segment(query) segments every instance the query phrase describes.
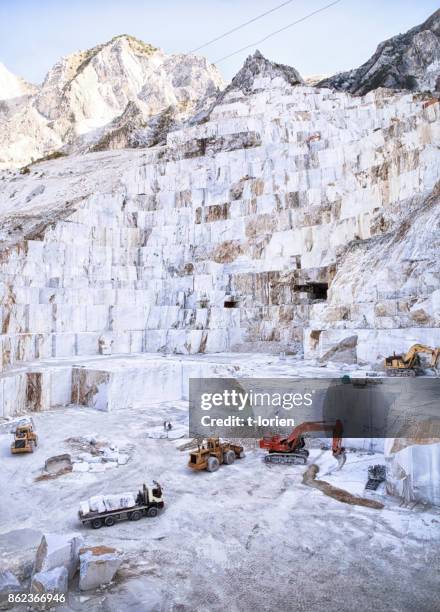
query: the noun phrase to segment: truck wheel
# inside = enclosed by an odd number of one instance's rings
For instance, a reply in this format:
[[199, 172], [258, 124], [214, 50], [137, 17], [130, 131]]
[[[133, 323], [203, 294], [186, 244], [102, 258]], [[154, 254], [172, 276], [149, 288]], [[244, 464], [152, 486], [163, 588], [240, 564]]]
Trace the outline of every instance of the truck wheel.
[[208, 458], [207, 467], [207, 471], [212, 472], [213, 472], [217, 471], [220, 465], [219, 461], [217, 458], [217, 457], [212, 456]]
[[156, 507], [152, 507], [147, 510], [147, 516], [150, 517], [156, 517], [158, 513], [158, 509]]
[[235, 460], [235, 453], [233, 450], [229, 450], [225, 452], [223, 456], [223, 460], [224, 464], [229, 465], [233, 464]]
[[140, 519], [142, 515], [140, 511], [133, 511], [130, 516], [130, 520], [135, 521], [139, 520]]
[[245, 452], [243, 449], [241, 452], [240, 450], [239, 457], [240, 459], [245, 457], [246, 455], [245, 456]]
[[107, 527], [110, 527], [114, 525], [116, 521], [115, 521], [114, 517], [110, 516], [106, 518], [104, 522]]
[[102, 520], [98, 518], [96, 518], [92, 520], [91, 525], [93, 529], [98, 529], [102, 527]]

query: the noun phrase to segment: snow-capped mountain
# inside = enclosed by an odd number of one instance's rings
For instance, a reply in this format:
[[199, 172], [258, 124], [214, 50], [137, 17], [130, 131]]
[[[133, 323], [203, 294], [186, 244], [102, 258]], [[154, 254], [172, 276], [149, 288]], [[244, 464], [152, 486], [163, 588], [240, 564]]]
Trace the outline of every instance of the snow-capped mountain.
[[[87, 51], [74, 53], [58, 61], [48, 73], [43, 83], [31, 97], [18, 104], [5, 104], [0, 115], [0, 125], [3, 129], [0, 138], [0, 165], [7, 166], [23, 165], [59, 150], [66, 153], [105, 147], [112, 148], [148, 144], [151, 137], [156, 144], [158, 138], [157, 125], [166, 121], [167, 126], [178, 123], [193, 114], [199, 103], [213, 99], [224, 85], [220, 74], [205, 58], [182, 54], [168, 55], [161, 50], [127, 35], [122, 35]], [[4, 90], [10, 93], [14, 89], [11, 85]]]

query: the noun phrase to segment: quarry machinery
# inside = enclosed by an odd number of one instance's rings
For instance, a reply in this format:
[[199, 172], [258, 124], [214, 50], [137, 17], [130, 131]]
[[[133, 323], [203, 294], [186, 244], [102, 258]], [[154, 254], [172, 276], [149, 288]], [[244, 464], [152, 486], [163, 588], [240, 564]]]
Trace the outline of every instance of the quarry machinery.
[[34, 447], [36, 447], [38, 439], [36, 434], [31, 423], [25, 423], [27, 424], [18, 425], [15, 430], [14, 435], [14, 440], [11, 445], [11, 453], [14, 454], [30, 453], [34, 452]]
[[431, 354], [431, 359], [430, 368], [436, 369], [440, 359], [440, 348], [434, 348], [421, 344], [414, 344], [405, 354], [397, 355], [395, 353], [391, 356], [385, 358], [384, 364], [385, 370], [388, 376], [415, 376], [418, 370], [421, 369], [420, 357], [420, 353], [424, 353]]
[[377, 464], [375, 465], [369, 466], [368, 471], [368, 480], [365, 488], [368, 490], [377, 490], [380, 484], [386, 480], [386, 466], [381, 464]]
[[210, 472], [217, 471], [221, 464], [229, 465], [233, 464], [235, 460], [245, 456], [244, 449], [241, 445], [233, 444], [229, 442], [220, 442], [219, 437], [212, 437], [199, 444], [197, 449], [190, 452], [189, 456], [188, 467], [197, 471], [206, 470]]
[[333, 456], [337, 459], [340, 470], [346, 461], [345, 449], [342, 446], [342, 440], [343, 428], [342, 423], [339, 419], [334, 422], [305, 422], [295, 427], [287, 438], [277, 435], [260, 439], [259, 447], [268, 450], [268, 453], [264, 459], [266, 463], [301, 464], [306, 465], [309, 453], [305, 446], [304, 434], [310, 432], [332, 432], [333, 437], [332, 444], [332, 450]]
[[84, 525], [89, 525], [96, 530], [104, 525], [109, 527], [114, 525], [118, 521], [125, 520], [138, 521], [142, 516], [152, 517], [156, 517], [160, 509], [164, 508], [163, 494], [161, 485], [157, 482], [153, 480], [154, 484], [151, 488], [143, 483], [142, 490], [139, 490], [136, 496], [131, 493], [124, 493], [113, 495], [100, 495], [93, 497], [88, 500], [80, 502], [80, 509], [78, 513], [79, 519]]

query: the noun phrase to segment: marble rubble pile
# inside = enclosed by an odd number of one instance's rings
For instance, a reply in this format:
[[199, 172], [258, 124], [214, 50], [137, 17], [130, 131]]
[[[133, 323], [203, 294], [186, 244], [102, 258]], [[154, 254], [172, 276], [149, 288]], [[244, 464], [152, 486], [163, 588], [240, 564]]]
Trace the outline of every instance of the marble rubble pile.
[[127, 464], [130, 458], [130, 449], [126, 448], [121, 448], [115, 443], [101, 441], [94, 436], [87, 436], [80, 438], [72, 438], [67, 440], [77, 452], [73, 455], [72, 464], [73, 472], [99, 472], [125, 465]]

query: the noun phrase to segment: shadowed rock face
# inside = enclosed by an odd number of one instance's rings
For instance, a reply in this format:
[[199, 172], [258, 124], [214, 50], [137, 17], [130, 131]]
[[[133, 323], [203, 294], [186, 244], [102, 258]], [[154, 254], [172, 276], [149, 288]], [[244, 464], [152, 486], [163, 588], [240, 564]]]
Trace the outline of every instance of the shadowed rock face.
[[235, 89], [240, 89], [245, 93], [249, 93], [253, 90], [256, 78], [272, 78], [280, 77], [286, 81], [290, 85], [304, 84], [302, 77], [296, 69], [290, 66], [269, 61], [257, 50], [252, 56], [248, 56], [243, 66], [233, 79], [231, 83], [225, 91], [225, 93]]
[[258, 49], [253, 55], [248, 56], [242, 67], [234, 77], [229, 85], [219, 93], [209, 109], [196, 113], [190, 122], [194, 124], [208, 120], [212, 111], [218, 106], [223, 104], [224, 99], [234, 97], [241, 98], [265, 89], [270, 89], [274, 82], [278, 81], [283, 82], [284, 80], [286, 86], [302, 85], [306, 83], [296, 69], [290, 66], [273, 62], [265, 58]]
[[404, 89], [412, 91], [435, 91], [440, 92], [440, 8], [422, 24], [379, 44], [375, 54], [364, 64], [356, 69], [337, 74], [318, 83], [317, 87], [329, 87], [350, 92], [359, 95], [364, 95], [370, 91], [382, 87], [393, 89]]

